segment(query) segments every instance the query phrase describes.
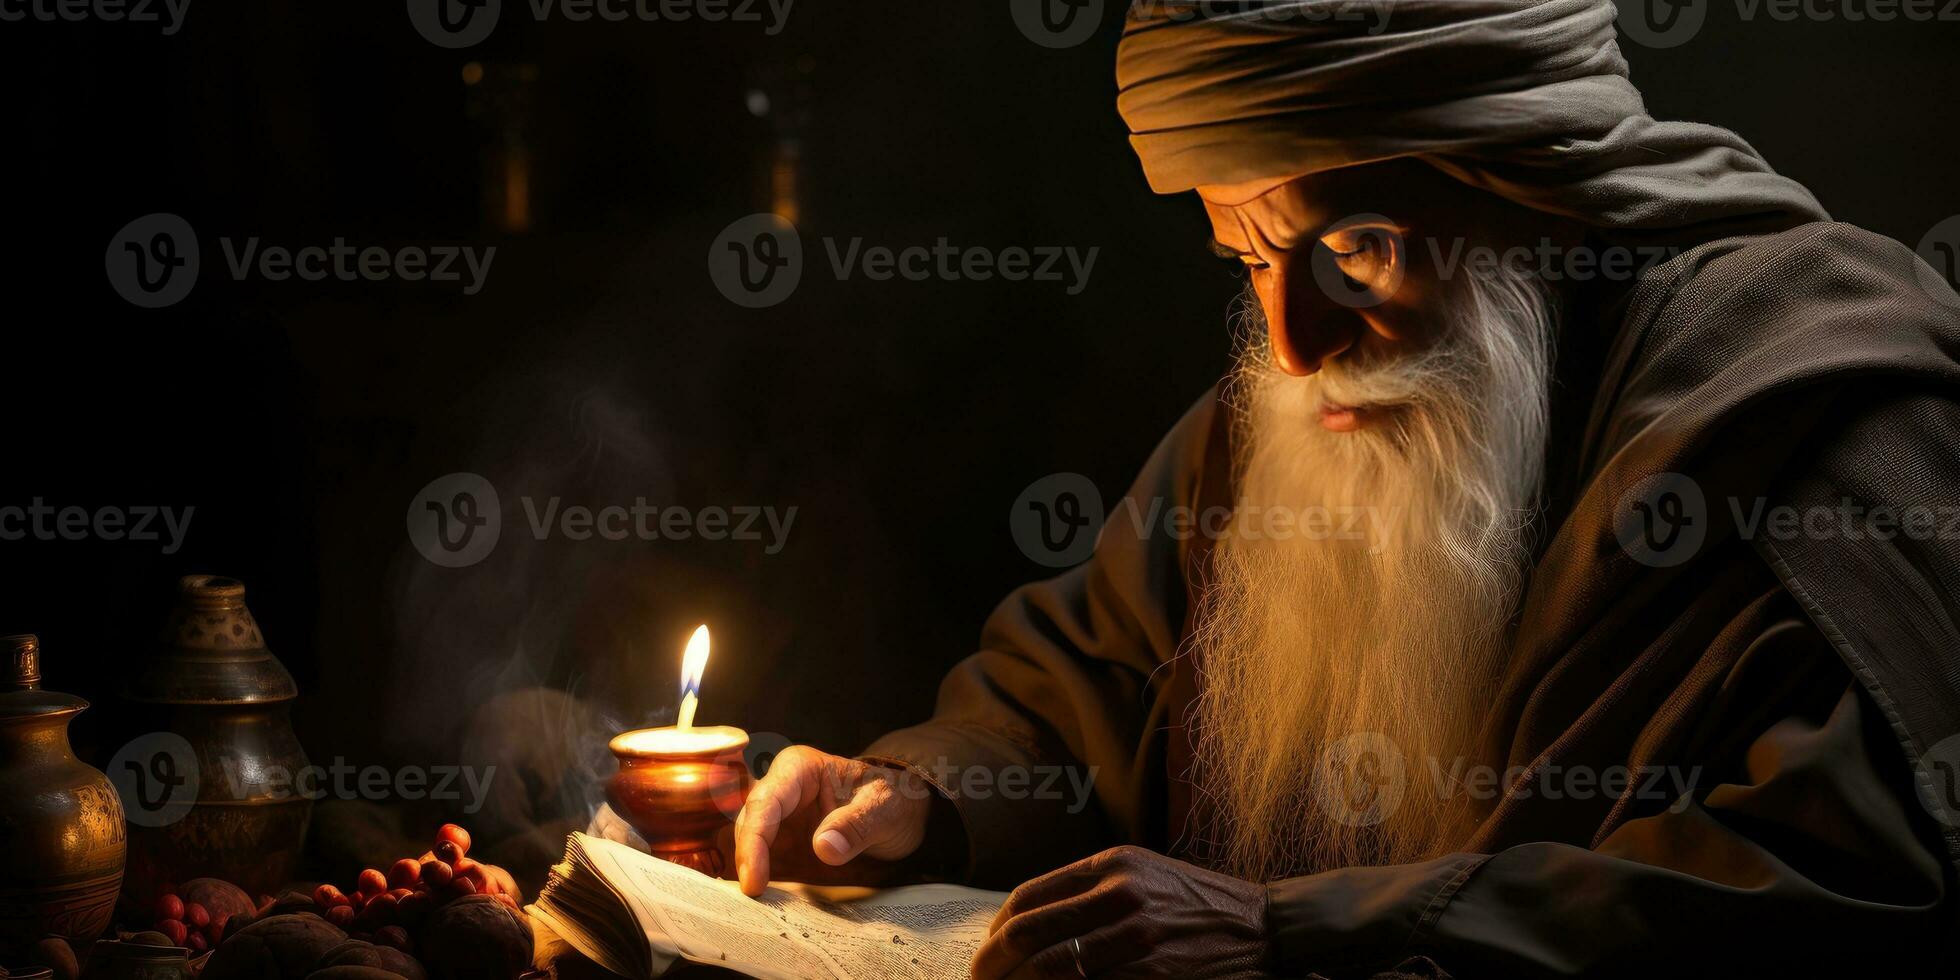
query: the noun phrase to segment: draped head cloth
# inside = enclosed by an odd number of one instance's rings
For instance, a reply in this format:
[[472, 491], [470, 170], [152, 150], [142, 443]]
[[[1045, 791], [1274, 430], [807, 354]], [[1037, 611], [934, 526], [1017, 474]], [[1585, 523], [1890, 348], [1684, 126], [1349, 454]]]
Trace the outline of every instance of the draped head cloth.
[[1716, 126], [1651, 119], [1615, 40], [1614, 0], [1294, 0], [1263, 3], [1208, 0], [1134, 0], [1118, 53], [1119, 106], [1153, 191], [1170, 194], [1203, 185], [1287, 176], [1403, 157], [1419, 157], [1461, 180], [1538, 210], [1574, 217], [1597, 227], [1635, 231], [1676, 229], [1705, 224], [1741, 230], [1774, 230], [1828, 217], [1803, 185], [1775, 173], [1743, 138]]

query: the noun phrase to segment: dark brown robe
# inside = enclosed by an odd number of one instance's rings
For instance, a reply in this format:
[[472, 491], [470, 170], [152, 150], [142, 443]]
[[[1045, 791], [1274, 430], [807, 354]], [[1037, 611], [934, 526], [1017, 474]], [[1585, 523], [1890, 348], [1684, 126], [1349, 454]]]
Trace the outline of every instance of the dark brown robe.
[[[1423, 864], [1343, 869], [1268, 884], [1274, 971], [1360, 977], [1420, 954], [1458, 977], [1812, 975], [1948, 956], [1957, 931], [1952, 893], [1960, 847], [1949, 738], [1960, 726], [1960, 539], [1874, 535], [1863, 520], [1786, 540], [1738, 531], [1729, 501], [1810, 507], [1960, 507], [1960, 300], [1922, 287], [1907, 248], [1847, 225], [1815, 222], [1780, 233], [1702, 243], [1567, 321], [1560, 342], [1559, 428], [1548, 456], [1547, 532], [1524, 598], [1481, 762], [1521, 772], [1468, 839]], [[1090, 562], [1012, 594], [985, 624], [980, 651], [951, 670], [931, 721], [881, 738], [865, 756], [919, 767], [1094, 767], [1093, 802], [1072, 813], [1067, 794], [949, 794], [971, 881], [1002, 888], [1118, 843], [1189, 856], [1193, 808], [1184, 717], [1196, 692], [1187, 641], [1204, 542], [1134, 533], [1123, 508], [1230, 503], [1228, 430], [1215, 395], [1206, 395], [1169, 434], [1106, 525]], [[1663, 471], [1690, 476], [1707, 496], [1707, 539], [1689, 562], [1663, 569], [1633, 561], [1614, 534], [1627, 490]], [[1576, 799], [1532, 791], [1542, 774], [1619, 767], [1695, 779]]]

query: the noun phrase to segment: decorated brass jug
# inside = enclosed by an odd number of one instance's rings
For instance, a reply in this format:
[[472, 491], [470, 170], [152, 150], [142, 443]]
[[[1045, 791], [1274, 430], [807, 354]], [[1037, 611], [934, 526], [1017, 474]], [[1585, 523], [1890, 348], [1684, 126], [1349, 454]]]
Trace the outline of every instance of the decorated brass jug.
[[163, 883], [211, 876], [231, 881], [252, 894], [275, 893], [295, 875], [313, 802], [299, 791], [308, 762], [292, 730], [288, 710], [298, 691], [289, 672], [267, 649], [259, 627], [244, 603], [245, 585], [229, 578], [196, 574], [180, 581], [178, 605], [167, 620], [160, 647], [130, 676], [124, 691], [138, 724], [120, 757], [131, 772], [114, 774], [130, 821], [130, 856], [124, 894], [133, 903], [148, 903]]
[[55, 935], [84, 950], [108, 928], [123, 874], [126, 842], [123, 812], [116, 793], [104, 774], [77, 760], [70, 746], [67, 726], [89, 704], [80, 698], [40, 689], [40, 646], [34, 635], [0, 637], [6, 672], [0, 680], [0, 789], [0, 900], [0, 962], [23, 962], [25, 952], [45, 936]]

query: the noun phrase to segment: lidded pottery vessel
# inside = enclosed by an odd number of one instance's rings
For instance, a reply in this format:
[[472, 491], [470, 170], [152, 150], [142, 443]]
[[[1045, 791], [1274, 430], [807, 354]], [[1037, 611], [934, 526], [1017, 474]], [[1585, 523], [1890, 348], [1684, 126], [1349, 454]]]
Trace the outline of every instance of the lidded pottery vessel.
[[251, 894], [274, 893], [294, 877], [313, 801], [295, 789], [309, 763], [291, 728], [289, 709], [298, 692], [291, 675], [267, 648], [258, 624], [245, 604], [243, 583], [219, 576], [193, 575], [180, 580], [178, 604], [166, 621], [159, 647], [132, 673], [123, 691], [139, 726], [133, 735], [144, 743], [136, 763], [149, 766], [156, 777], [129, 805], [130, 855], [125, 892], [134, 903], [148, 903], [161, 884], [211, 876], [233, 882]]
[[0, 960], [19, 963], [36, 942], [49, 935], [61, 936], [73, 947], [85, 949], [109, 927], [123, 873], [126, 842], [124, 816], [117, 793], [103, 773], [76, 759], [67, 736], [71, 720], [90, 705], [78, 697], [40, 689], [40, 644], [34, 635], [0, 637], [5, 674], [0, 676], [0, 808]]

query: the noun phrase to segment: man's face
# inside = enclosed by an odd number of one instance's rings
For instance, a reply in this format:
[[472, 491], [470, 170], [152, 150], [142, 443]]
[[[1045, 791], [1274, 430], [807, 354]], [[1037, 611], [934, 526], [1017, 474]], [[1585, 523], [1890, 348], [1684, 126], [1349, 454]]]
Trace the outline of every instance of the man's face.
[[[1543, 218], [1522, 220], [1424, 167], [1383, 165], [1255, 186], [1203, 189], [1219, 242], [1248, 266], [1257, 304], [1244, 319], [1249, 335], [1232, 379], [1234, 482], [1240, 509], [1215, 547], [1196, 642], [1202, 677], [1193, 771], [1216, 806], [1202, 837], [1218, 864], [1257, 881], [1335, 867], [1416, 860], [1463, 834], [1462, 799], [1430, 793], [1370, 802], [1370, 754], [1343, 756], [1357, 736], [1393, 747], [1413, 773], [1457, 757], [1474, 746], [1522, 587], [1545, 446], [1555, 298], [1532, 273], [1450, 266], [1468, 248], [1503, 248], [1545, 232]], [[1265, 514], [1316, 516], [1359, 533], [1278, 534]]]
[[[1529, 247], [1543, 237], [1565, 238], [1573, 234], [1568, 223], [1510, 205], [1416, 161], [1401, 160], [1298, 176], [1198, 187], [1213, 227], [1213, 251], [1244, 263], [1267, 324], [1268, 345], [1278, 369], [1296, 377], [1318, 373], [1331, 359], [1354, 367], [1381, 366], [1443, 341], [1452, 304], [1460, 304], [1466, 290], [1459, 260], [1472, 249], [1489, 248], [1499, 253], [1519, 243]], [[1354, 431], [1375, 421], [1393, 406], [1327, 404], [1321, 405], [1320, 425], [1334, 432]]]

